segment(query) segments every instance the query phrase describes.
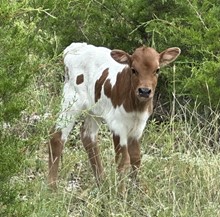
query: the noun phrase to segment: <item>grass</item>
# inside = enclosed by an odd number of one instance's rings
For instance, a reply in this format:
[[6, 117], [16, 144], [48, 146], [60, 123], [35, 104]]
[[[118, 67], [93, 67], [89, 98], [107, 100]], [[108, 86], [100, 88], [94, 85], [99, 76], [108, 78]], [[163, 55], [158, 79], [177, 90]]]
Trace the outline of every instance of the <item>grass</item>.
[[[162, 156], [161, 154], [143, 155], [141, 171], [139, 175], [140, 181], [140, 186], [134, 186], [130, 180], [127, 194], [123, 199], [118, 195], [117, 188], [117, 179], [114, 165], [111, 164], [114, 154], [107, 150], [102, 154], [102, 158], [106, 161], [106, 180], [99, 190], [94, 184], [94, 180], [84, 152], [80, 149], [78, 150], [67, 147], [65, 150], [65, 156], [63, 162], [63, 166], [60, 172], [60, 178], [59, 189], [57, 193], [50, 192], [47, 187], [45, 180], [46, 172], [45, 152], [45, 147], [41, 147], [44, 151], [43, 153], [36, 155], [43, 150], [35, 151], [35, 157], [30, 155], [26, 162], [27, 166], [26, 171], [11, 179], [11, 187], [20, 189], [17, 199], [17, 209], [14, 213], [14, 216], [199, 216], [220, 216], [220, 195], [219, 191], [220, 185], [220, 156], [199, 151], [195, 153], [188, 152], [184, 154], [174, 152], [167, 156]], [[74, 179], [70, 182], [69, 177], [71, 173]], [[39, 169], [39, 160], [41, 166]]]
[[[53, 125], [56, 118], [56, 113], [59, 109], [60, 94], [58, 88], [49, 81], [54, 79], [55, 69], [61, 66], [50, 67], [51, 70], [34, 82], [31, 88], [27, 90], [27, 98], [32, 99], [22, 118], [13, 126], [5, 129], [6, 133], [18, 134], [21, 140], [27, 141], [28, 145], [24, 151], [25, 157], [21, 172], [13, 176], [8, 184], [10, 190], [14, 192], [15, 197], [14, 204], [0, 204], [1, 212], [3, 216], [57, 217], [98, 216], [136, 217], [140, 216], [153, 217], [167, 217], [171, 216], [192, 217], [212, 217], [220, 216], [220, 164], [219, 143], [219, 113], [210, 109], [207, 117], [199, 117], [196, 107], [192, 110], [187, 109], [188, 105], [181, 105], [176, 99], [175, 103], [179, 107], [169, 120], [159, 125], [154, 119], [149, 122], [142, 138], [142, 163], [139, 178], [140, 182], [138, 186], [134, 185], [129, 179], [125, 197], [121, 197], [117, 191], [118, 180], [114, 160], [114, 152], [110, 134], [105, 125], [100, 126], [100, 144], [102, 160], [105, 166], [106, 178], [101, 187], [97, 189], [86, 155], [79, 139], [79, 122], [72, 134], [70, 140], [65, 148], [62, 163], [60, 170], [59, 187], [58, 192], [52, 192], [48, 189], [46, 181], [47, 171], [47, 143], [50, 129]], [[42, 86], [39, 91], [39, 82]]]

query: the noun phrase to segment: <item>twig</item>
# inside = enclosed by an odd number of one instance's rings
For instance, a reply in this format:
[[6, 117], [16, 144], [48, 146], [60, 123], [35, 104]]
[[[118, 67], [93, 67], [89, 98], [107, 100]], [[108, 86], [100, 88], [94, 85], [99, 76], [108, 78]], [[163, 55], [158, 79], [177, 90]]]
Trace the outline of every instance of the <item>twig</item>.
[[201, 22], [205, 29], [209, 31], [208, 27], [206, 25], [200, 14], [192, 4], [190, 1], [191, 0], [187, 0], [187, 1], [192, 8], [195, 12]]
[[174, 24], [166, 20], [164, 20], [160, 19], [154, 14], [155, 19], [150, 20], [140, 24], [133, 30], [128, 34], [130, 35], [132, 34], [140, 28], [142, 27], [146, 27], [148, 25], [153, 22], [160, 22], [171, 26], [177, 29], [178, 29]]

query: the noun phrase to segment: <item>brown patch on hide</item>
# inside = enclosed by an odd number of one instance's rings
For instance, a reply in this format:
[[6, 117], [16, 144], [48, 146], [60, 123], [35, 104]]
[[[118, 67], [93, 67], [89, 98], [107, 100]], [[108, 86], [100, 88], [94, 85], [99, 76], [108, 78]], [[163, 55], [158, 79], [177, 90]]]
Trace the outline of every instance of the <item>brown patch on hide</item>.
[[76, 81], [77, 86], [78, 85], [83, 83], [84, 81], [84, 76], [85, 75], [81, 74], [77, 76]]
[[102, 87], [109, 73], [108, 69], [109, 68], [105, 69], [99, 79], [96, 81], [95, 86], [95, 102], [96, 102], [100, 99], [101, 95], [101, 93]]
[[110, 79], [107, 79], [104, 85], [104, 94], [109, 98], [111, 98], [111, 92], [112, 86], [110, 82]]

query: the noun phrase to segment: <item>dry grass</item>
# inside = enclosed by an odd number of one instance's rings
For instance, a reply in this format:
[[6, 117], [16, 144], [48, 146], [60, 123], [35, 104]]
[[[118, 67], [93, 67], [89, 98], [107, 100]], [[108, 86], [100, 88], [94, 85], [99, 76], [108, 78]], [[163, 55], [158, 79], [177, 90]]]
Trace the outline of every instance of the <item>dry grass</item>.
[[[101, 189], [97, 188], [85, 153], [78, 136], [80, 123], [78, 124], [65, 148], [62, 165], [60, 169], [59, 191], [55, 193], [48, 190], [46, 182], [47, 168], [47, 148], [46, 144], [49, 135], [49, 131], [55, 120], [60, 98], [57, 90], [53, 87], [46, 85], [53, 76], [53, 71], [40, 79], [44, 88], [39, 91], [37, 81], [33, 85], [32, 90], [27, 90], [27, 94], [32, 100], [29, 106], [23, 115], [23, 119], [18, 121], [17, 125], [5, 129], [5, 131], [17, 133], [30, 143], [24, 153], [26, 155], [23, 167], [23, 172], [11, 178], [10, 184], [12, 189], [17, 189], [16, 203], [11, 208], [1, 205], [1, 209], [6, 211], [11, 216], [49, 216], [75, 216], [86, 216], [90, 217], [105, 216], [140, 216], [159, 217], [178, 216], [209, 217], [220, 216], [220, 169], [219, 140], [219, 113], [209, 110], [209, 116], [199, 117], [196, 107], [190, 111], [186, 105], [179, 105], [177, 99], [178, 108], [168, 122], [160, 124], [153, 120], [149, 122], [142, 139], [142, 164], [139, 176], [140, 182], [137, 187], [129, 180], [126, 194], [122, 197], [118, 194], [117, 189], [118, 182], [115, 163], [113, 163], [114, 157], [113, 147], [110, 134], [105, 125], [100, 126], [100, 147], [102, 151], [102, 159], [105, 166], [106, 177]], [[20, 133], [23, 128], [25, 134]], [[52, 95], [48, 93], [52, 90]]]

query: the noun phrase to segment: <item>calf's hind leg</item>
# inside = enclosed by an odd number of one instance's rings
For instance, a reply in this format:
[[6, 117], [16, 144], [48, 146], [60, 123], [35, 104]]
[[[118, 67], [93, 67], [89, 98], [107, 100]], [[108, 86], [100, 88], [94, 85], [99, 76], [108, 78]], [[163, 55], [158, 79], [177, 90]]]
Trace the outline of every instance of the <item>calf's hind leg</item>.
[[57, 186], [57, 180], [59, 163], [63, 148], [64, 144], [64, 143], [61, 138], [62, 134], [61, 131], [56, 131], [58, 132], [53, 132], [52, 137], [48, 145], [49, 157], [48, 165], [49, 167], [48, 182], [51, 188], [52, 187], [54, 190]]
[[51, 138], [48, 145], [49, 155], [49, 161], [48, 163], [49, 167], [48, 182], [51, 187], [55, 189], [57, 187], [57, 183], [58, 171], [59, 163], [64, 145], [67, 140], [68, 136], [72, 129], [74, 125], [76, 116], [80, 111], [80, 109], [75, 109], [80, 107], [73, 103], [72, 104], [70, 103], [74, 100], [68, 96], [64, 90], [64, 100], [62, 103], [62, 111], [58, 118], [56, 126], [52, 133]]
[[48, 145], [49, 156], [49, 160], [48, 164], [49, 168], [48, 181], [49, 185], [54, 189], [57, 189], [58, 169], [60, 160], [62, 153], [62, 151], [68, 136], [73, 127], [74, 123], [74, 120], [73, 120], [64, 128], [60, 127], [55, 130], [52, 133], [52, 135]]

